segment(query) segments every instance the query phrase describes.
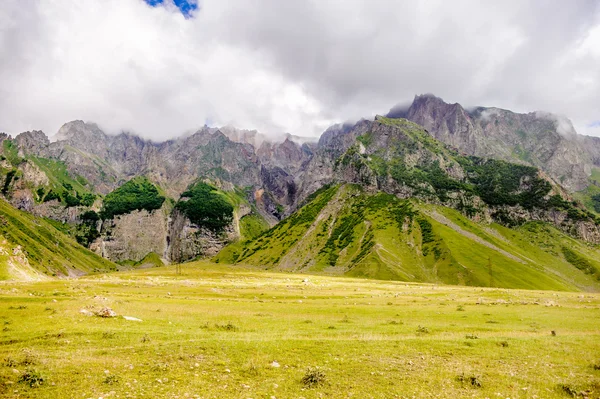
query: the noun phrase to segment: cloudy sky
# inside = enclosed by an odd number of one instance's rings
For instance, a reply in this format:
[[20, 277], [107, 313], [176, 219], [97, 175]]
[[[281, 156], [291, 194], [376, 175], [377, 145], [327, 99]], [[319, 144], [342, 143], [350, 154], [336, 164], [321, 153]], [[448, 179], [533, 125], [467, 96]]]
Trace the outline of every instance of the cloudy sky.
[[173, 137], [205, 125], [233, 125], [273, 134], [288, 132], [301, 135], [318, 135], [330, 124], [386, 112], [393, 104], [410, 102], [415, 94], [434, 93], [448, 102], [458, 102], [466, 106], [496, 106], [522, 112], [543, 110], [571, 117], [579, 133], [600, 135], [600, 0], [397, 1], [391, 0], [205, 0], [195, 1], [147, 0], [1, 0], [0, 5], [0, 130], [13, 134], [39, 128], [52, 136], [64, 122], [77, 119], [95, 122], [110, 133], [126, 130], [157, 140]]

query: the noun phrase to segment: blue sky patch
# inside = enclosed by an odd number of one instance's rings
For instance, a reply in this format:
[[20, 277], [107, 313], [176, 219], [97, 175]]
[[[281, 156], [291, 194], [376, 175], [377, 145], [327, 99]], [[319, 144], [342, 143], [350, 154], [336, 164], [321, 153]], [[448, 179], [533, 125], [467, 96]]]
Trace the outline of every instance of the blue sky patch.
[[[193, 12], [198, 9], [197, 1], [191, 0], [174, 0], [175, 5], [179, 8], [183, 15], [189, 18]], [[148, 4], [154, 7], [162, 4], [165, 0], [143, 0]]]
[[600, 127], [600, 120], [596, 120], [598, 121], [595, 121], [588, 125], [588, 127], [597, 128], [595, 127]]

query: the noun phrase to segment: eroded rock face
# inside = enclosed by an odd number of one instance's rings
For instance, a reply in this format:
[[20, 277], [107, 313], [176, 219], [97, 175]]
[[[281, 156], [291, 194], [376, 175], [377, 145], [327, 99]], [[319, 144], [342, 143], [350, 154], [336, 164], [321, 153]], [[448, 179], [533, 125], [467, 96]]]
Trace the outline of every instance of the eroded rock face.
[[164, 207], [150, 212], [144, 210], [136, 211], [123, 215], [118, 215], [114, 219], [103, 221], [100, 231], [101, 237], [92, 244], [91, 249], [100, 255], [113, 261], [123, 261], [127, 260], [140, 261], [151, 251], [163, 256], [167, 251], [168, 213]]
[[513, 223], [518, 225], [528, 221], [540, 221], [547, 222], [553, 225], [558, 229], [570, 235], [592, 244], [600, 244], [600, 227], [591, 221], [587, 220], [574, 220], [568, 217], [568, 212], [554, 209], [549, 210], [537, 209], [529, 210], [519, 206], [502, 206], [487, 210], [489, 215], [494, 215], [494, 219], [504, 219], [509, 224]]
[[171, 220], [169, 228], [169, 257], [172, 262], [181, 262], [193, 259], [199, 257], [211, 257], [215, 255], [228, 243], [238, 236], [235, 231], [234, 224], [229, 225], [223, 233], [215, 233], [207, 229], [199, 227], [191, 223], [189, 219], [183, 214], [177, 210], [174, 210], [171, 216]]
[[66, 207], [57, 200], [54, 200], [46, 202], [33, 205], [31, 212], [35, 215], [40, 217], [49, 218], [64, 223], [68, 223], [73, 224], [79, 221], [79, 215], [86, 210], [84, 207]]
[[23, 156], [28, 153], [37, 153], [47, 147], [50, 143], [48, 137], [41, 131], [28, 131], [20, 134], [16, 136], [15, 141], [19, 149], [19, 155]]

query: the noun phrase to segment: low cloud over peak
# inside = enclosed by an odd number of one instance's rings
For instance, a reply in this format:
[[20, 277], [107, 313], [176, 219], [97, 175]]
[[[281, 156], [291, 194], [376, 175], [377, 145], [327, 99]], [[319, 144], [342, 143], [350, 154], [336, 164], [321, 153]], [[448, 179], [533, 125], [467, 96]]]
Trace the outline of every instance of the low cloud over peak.
[[0, 120], [0, 130], [12, 133], [39, 128], [51, 135], [67, 120], [81, 119], [95, 122], [110, 133], [125, 130], [160, 141], [202, 127], [207, 120], [216, 126], [231, 125], [270, 134], [290, 133], [303, 136], [319, 135], [331, 123], [384, 113], [392, 104], [408, 102], [416, 93], [431, 92], [454, 104], [495, 106], [523, 113], [540, 109], [570, 117], [579, 133], [600, 134], [600, 127], [593, 122], [600, 119], [600, 10], [598, 1], [506, 1], [498, 2], [456, 1], [398, 2], [383, 0], [316, 1], [240, 0], [207, 0], [184, 3], [198, 5], [183, 13], [172, 0], [164, 0], [152, 7], [142, 0], [63, 0], [28, 2], [5, 0], [0, 9]]

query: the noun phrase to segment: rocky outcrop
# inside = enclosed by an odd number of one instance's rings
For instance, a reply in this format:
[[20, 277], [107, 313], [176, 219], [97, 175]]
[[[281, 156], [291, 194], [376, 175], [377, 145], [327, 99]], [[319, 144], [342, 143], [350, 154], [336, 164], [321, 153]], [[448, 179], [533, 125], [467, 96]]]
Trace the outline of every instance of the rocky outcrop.
[[168, 239], [169, 245], [168, 253], [169, 257], [172, 262], [181, 262], [201, 257], [211, 257], [215, 255], [228, 243], [237, 237], [236, 231], [233, 223], [226, 228], [224, 232], [216, 233], [207, 229], [199, 227], [191, 223], [189, 219], [182, 213], [175, 209], [172, 214], [169, 229]]
[[600, 244], [600, 226], [592, 221], [587, 219], [579, 219], [570, 217], [567, 211], [556, 209], [525, 209], [519, 206], [501, 206], [487, 209], [486, 213], [495, 219], [503, 221], [505, 224], [517, 226], [530, 221], [540, 221], [550, 223], [563, 232], [592, 244]]
[[130, 260], [135, 261], [141, 261], [148, 253], [153, 252], [162, 255], [167, 253], [168, 215], [167, 209], [165, 207], [149, 212], [145, 210], [131, 212], [131, 213], [117, 216], [113, 219], [103, 221], [100, 230], [101, 237], [92, 244], [91, 249], [98, 254], [115, 262]]
[[41, 131], [28, 131], [20, 134], [16, 136], [15, 141], [16, 144], [19, 149], [19, 154], [22, 158], [26, 153], [38, 153], [45, 148], [50, 144], [48, 137]]

